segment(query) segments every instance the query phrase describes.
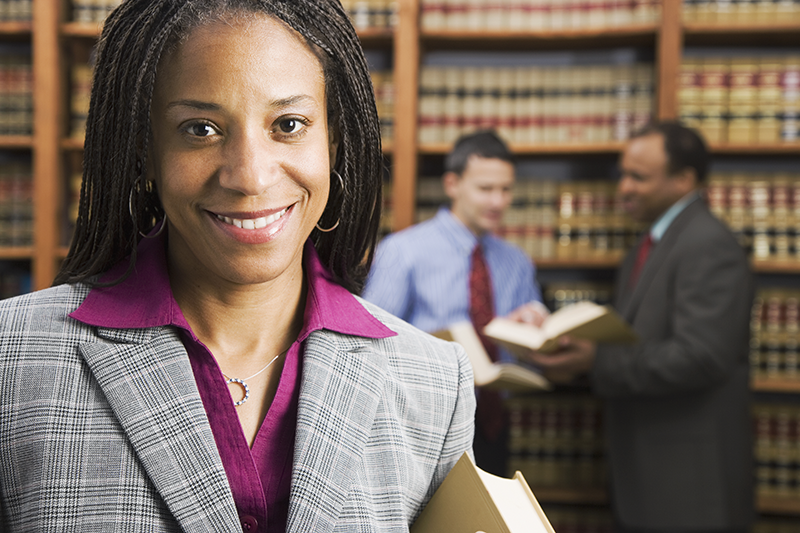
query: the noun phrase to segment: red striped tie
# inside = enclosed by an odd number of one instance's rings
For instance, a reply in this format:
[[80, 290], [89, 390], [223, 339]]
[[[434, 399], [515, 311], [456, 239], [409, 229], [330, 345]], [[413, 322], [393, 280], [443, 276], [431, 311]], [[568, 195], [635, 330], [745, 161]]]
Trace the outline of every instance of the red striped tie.
[[[494, 316], [493, 295], [491, 278], [479, 242], [472, 252], [469, 282], [469, 310], [471, 320], [484, 346], [492, 361], [497, 361], [499, 357], [497, 345], [483, 335], [483, 329]], [[483, 389], [478, 392], [477, 400], [476, 421], [477, 430], [481, 432], [488, 442], [495, 442], [505, 425], [505, 412], [502, 398], [497, 392]]]

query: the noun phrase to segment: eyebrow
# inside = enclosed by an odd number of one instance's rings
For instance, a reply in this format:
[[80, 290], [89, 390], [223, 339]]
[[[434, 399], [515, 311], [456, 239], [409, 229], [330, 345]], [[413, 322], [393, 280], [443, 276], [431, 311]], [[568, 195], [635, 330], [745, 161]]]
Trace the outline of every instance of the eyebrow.
[[[188, 107], [203, 111], [218, 111], [223, 108], [218, 104], [190, 99], [184, 99], [171, 102], [166, 105], [167, 109], [171, 109], [177, 107]], [[314, 102], [314, 98], [308, 95], [300, 94], [274, 100], [270, 102], [270, 107], [283, 108], [291, 106], [299, 103]]]

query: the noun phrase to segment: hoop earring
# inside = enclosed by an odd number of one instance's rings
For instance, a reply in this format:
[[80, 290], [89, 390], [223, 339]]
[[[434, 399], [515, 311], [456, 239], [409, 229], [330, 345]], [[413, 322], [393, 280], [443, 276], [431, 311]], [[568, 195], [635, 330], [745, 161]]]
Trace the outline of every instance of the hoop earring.
[[[129, 194], [129, 200], [128, 204], [129, 210], [129, 214], [136, 227], [136, 218], [133, 212], [133, 198], [134, 192], [138, 190], [140, 185], [141, 177], [137, 177], [133, 185]], [[137, 231], [141, 237], [150, 239], [158, 237], [163, 231], [166, 226], [167, 220], [166, 212], [164, 214], [161, 226], [155, 234], [151, 235], [143, 234], [137, 227]], [[147, 182], [147, 188], [151, 188], [150, 182]]]
[[314, 226], [320, 231], [326, 233], [330, 232], [336, 229], [340, 223], [340, 219], [337, 219], [336, 223], [330, 228], [326, 229], [324, 229], [318, 225], [320, 224], [318, 223]]
[[[341, 190], [341, 194], [344, 194], [346, 190], [344, 182], [342, 177], [334, 168], [330, 171], [338, 178], [340, 185]], [[327, 229], [320, 227], [318, 222], [315, 226], [319, 231], [326, 233], [330, 232], [336, 229], [340, 222], [340, 217], [333, 226]]]
[[167, 217], [166, 212], [161, 222], [161, 225], [155, 234], [149, 235], [142, 234], [140, 230], [139, 233], [144, 238], [148, 239], [152, 239], [157, 237], [162, 234], [167, 224]]

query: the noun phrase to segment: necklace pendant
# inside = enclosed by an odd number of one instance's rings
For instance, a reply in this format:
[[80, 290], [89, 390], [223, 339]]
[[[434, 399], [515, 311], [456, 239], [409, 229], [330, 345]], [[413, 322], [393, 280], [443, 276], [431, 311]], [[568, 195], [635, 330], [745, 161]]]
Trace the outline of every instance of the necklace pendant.
[[238, 401], [234, 401], [234, 406], [239, 406], [245, 403], [249, 398], [249, 388], [245, 381], [241, 379], [237, 378], [229, 378], [226, 383], [228, 384], [235, 383], [241, 385], [244, 390], [244, 397]]

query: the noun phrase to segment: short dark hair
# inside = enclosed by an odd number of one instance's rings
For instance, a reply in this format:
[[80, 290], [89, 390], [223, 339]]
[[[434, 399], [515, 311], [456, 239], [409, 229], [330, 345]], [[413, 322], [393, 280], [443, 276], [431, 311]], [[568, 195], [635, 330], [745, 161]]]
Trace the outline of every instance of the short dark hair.
[[514, 164], [514, 157], [505, 142], [493, 130], [483, 130], [464, 135], [459, 138], [445, 160], [445, 171], [461, 175], [464, 171], [471, 156], [493, 159], [499, 159]]
[[156, 192], [141, 184], [151, 135], [150, 107], [160, 59], [198, 27], [234, 16], [269, 15], [302, 35], [321, 62], [325, 78], [326, 101], [332, 135], [339, 141], [335, 169], [344, 181], [344, 194], [333, 194], [342, 189], [338, 177], [331, 176], [331, 195], [319, 223], [325, 228], [338, 224], [336, 231], [324, 233], [315, 228], [310, 235], [322, 261], [341, 285], [354, 292], [360, 291], [371, 263], [380, 220], [383, 167], [379, 124], [369, 70], [357, 35], [338, 0], [125, 0], [107, 19], [98, 44], [85, 142], [83, 179], [76, 230], [69, 250], [54, 283], [92, 282], [94, 277], [130, 255], [129, 272], [133, 268], [140, 232], [145, 233], [165, 214]]
[[698, 183], [702, 183], [706, 178], [710, 161], [710, 156], [705, 141], [697, 131], [687, 127], [676, 121], [657, 121], [648, 124], [631, 135], [631, 139], [646, 136], [652, 134], [661, 134], [664, 140], [664, 147], [667, 158], [667, 169], [670, 175], [678, 173], [687, 168], [694, 169]]

